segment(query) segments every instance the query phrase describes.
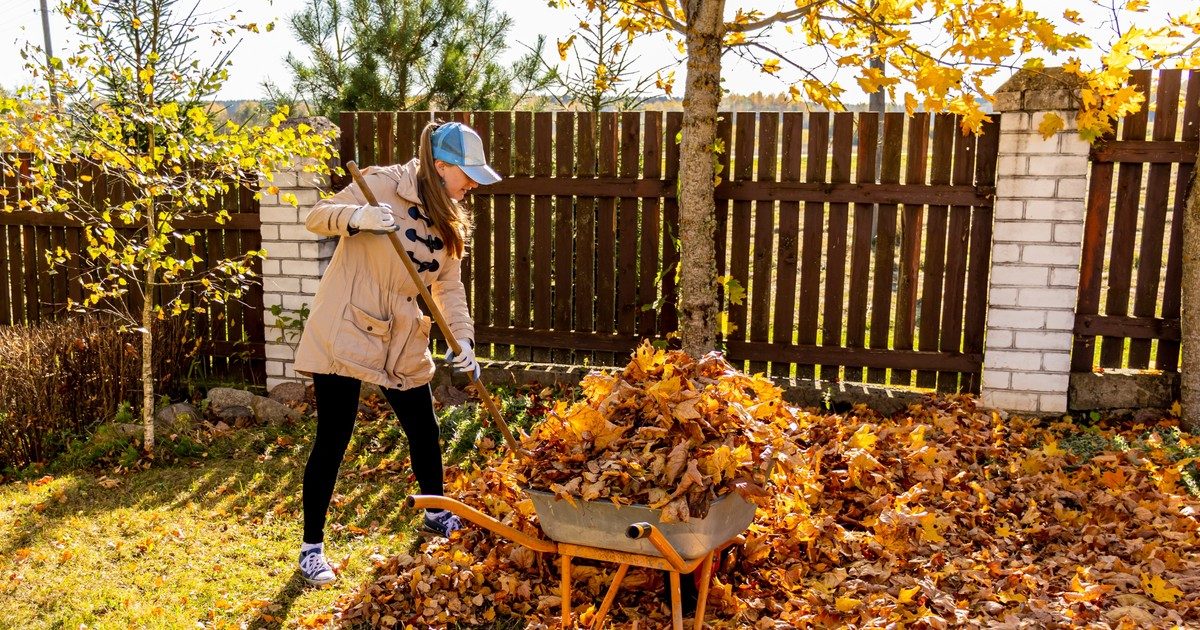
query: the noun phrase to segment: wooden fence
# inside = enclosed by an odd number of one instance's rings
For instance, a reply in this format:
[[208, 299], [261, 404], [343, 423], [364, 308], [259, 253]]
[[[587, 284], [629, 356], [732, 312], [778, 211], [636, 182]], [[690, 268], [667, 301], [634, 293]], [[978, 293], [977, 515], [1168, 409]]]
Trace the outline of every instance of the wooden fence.
[[[978, 391], [982, 356], [999, 122], [996, 114], [980, 136], [961, 134], [957, 117], [942, 114], [723, 113], [720, 124], [722, 182], [716, 189], [718, 227], [715, 235], [719, 273], [736, 281], [720, 294], [731, 328], [722, 340], [730, 358], [771, 374]], [[524, 360], [609, 363], [621, 361], [641, 338], [663, 339], [675, 331], [679, 211], [675, 197], [682, 113], [458, 112], [435, 115], [471, 124], [483, 137], [493, 164], [507, 179], [473, 196], [475, 231], [464, 274], [480, 344], [493, 344], [494, 356]], [[414, 155], [421, 128], [436, 114], [424, 112], [349, 112], [340, 114], [341, 157], [365, 165], [406, 161]]]
[[1136, 71], [1131, 79], [1148, 97], [1147, 107], [1121, 120], [1115, 133], [1096, 145], [1091, 154], [1091, 170], [1071, 371], [1088, 372], [1096, 368], [1154, 368], [1171, 373], [1179, 369], [1182, 260], [1182, 224], [1188, 186], [1200, 143], [1200, 71], [1162, 70], [1153, 75], [1148, 71]]
[[[0, 188], [9, 192], [2, 201], [17, 210], [0, 213], [0, 325], [34, 324], [65, 315], [68, 298], [77, 301], [84, 297], [78, 280], [83, 274], [86, 242], [82, 225], [60, 213], [20, 210], [17, 202], [27, 188], [28, 174], [13, 173], [8, 176], [0, 167]], [[240, 300], [210, 305], [205, 313], [189, 315], [189, 333], [203, 341], [197, 367], [212, 375], [245, 379], [265, 384], [263, 295], [261, 285], [255, 285]], [[196, 231], [195, 243], [189, 252], [177, 247], [176, 258], [194, 254], [202, 258], [201, 267], [210, 261], [239, 256], [247, 251], [262, 249], [258, 205], [252, 191], [240, 186], [173, 225], [176, 229]], [[78, 193], [90, 208], [117, 207], [127, 199], [118, 186], [107, 182], [100, 170], [78, 171], [68, 165], [61, 175], [66, 179], [79, 182]], [[59, 247], [74, 255], [67, 265], [51, 264], [44, 253]], [[135, 313], [140, 312], [141, 298], [135, 289], [126, 295], [125, 307]], [[230, 220], [220, 225], [215, 218], [216, 211], [223, 208], [231, 214]], [[157, 297], [160, 304], [173, 297], [163, 288]], [[254, 271], [261, 276], [261, 261], [254, 262]], [[120, 230], [129, 234], [137, 230]]]

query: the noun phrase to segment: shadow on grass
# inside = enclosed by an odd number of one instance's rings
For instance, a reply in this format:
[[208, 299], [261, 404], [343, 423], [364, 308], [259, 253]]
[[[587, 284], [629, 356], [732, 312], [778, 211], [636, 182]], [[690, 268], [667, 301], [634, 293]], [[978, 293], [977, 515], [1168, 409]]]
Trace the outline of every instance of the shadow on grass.
[[[12, 508], [9, 540], [0, 547], [0, 557], [8, 557], [16, 550], [56, 538], [68, 517], [82, 518], [125, 509], [150, 512], [195, 509], [198, 519], [210, 521], [292, 519], [299, 525], [302, 519], [301, 490], [304, 467], [311, 447], [307, 437], [300, 438], [287, 453], [263, 459], [260, 453], [236, 452], [226, 458], [191, 460], [117, 477], [120, 485], [108, 489], [97, 483], [100, 472], [79, 471], [62, 480], [52, 496], [41, 502]], [[396, 471], [364, 477], [357, 472], [376, 466], [385, 459], [401, 459], [395, 448], [369, 452], [362, 448], [372, 427], [356, 428], [356, 440], [342, 466], [335, 491], [343, 497], [330, 507], [326, 527], [333, 540], [377, 525], [397, 532], [408, 528], [412, 521], [412, 512], [402, 507], [405, 498], [412, 490], [409, 467], [405, 458]]]
[[258, 630], [279, 630], [288, 624], [290, 609], [297, 598], [308, 588], [297, 568], [289, 577], [287, 581], [280, 585], [279, 590], [270, 598], [271, 620], [260, 617], [249, 623], [246, 627]]

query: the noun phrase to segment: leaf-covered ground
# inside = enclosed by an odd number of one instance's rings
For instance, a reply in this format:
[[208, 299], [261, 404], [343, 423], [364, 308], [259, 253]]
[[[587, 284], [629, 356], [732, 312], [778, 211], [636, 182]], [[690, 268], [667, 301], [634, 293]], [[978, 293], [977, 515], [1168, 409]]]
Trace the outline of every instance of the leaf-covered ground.
[[[1019, 419], [977, 410], [970, 398], [930, 399], [888, 419], [861, 408], [845, 414], [798, 413], [793, 435], [802, 450], [790, 473], [780, 468], [739, 553], [716, 577], [706, 620], [715, 627], [1064, 627], [1163, 627], [1200, 625], [1200, 502], [1195, 495], [1196, 439], [1179, 432], [1172, 422], [1082, 429], [1073, 423]], [[557, 556], [535, 553], [471, 525], [449, 541], [429, 541], [413, 552], [377, 561], [375, 577], [339, 602], [335, 620], [345, 625], [404, 626], [488, 625], [499, 619], [521, 619], [529, 627], [556, 627], [559, 613]], [[512, 459], [484, 452], [477, 465], [449, 470], [448, 493], [528, 533], [539, 533], [532, 506], [521, 490]], [[661, 573], [631, 570], [610, 618], [616, 627], [660, 627], [668, 621]], [[589, 623], [616, 566], [599, 563], [575, 568], [575, 621]]]

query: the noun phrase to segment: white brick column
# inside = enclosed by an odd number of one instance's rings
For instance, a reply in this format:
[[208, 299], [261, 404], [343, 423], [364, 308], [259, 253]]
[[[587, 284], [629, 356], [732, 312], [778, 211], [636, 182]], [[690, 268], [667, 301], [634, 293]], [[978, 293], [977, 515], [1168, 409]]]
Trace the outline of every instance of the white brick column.
[[[267, 254], [263, 262], [264, 315], [267, 386], [268, 390], [281, 382], [306, 380], [293, 370], [294, 351], [299, 339], [299, 327], [287, 330], [286, 339], [277, 325], [277, 319], [270, 310], [273, 305], [281, 305], [285, 317], [298, 319], [300, 308], [312, 306], [319, 281], [333, 254], [337, 238], [321, 238], [306, 229], [304, 223], [310, 209], [329, 188], [328, 176], [305, 172], [301, 163], [291, 169], [276, 173], [273, 181], [261, 181], [262, 196], [260, 206], [262, 245]], [[275, 195], [268, 192], [271, 185], [279, 189]]]
[[[1056, 413], [1067, 411], [1070, 362], [1086, 201], [1089, 144], [1078, 136], [1070, 85], [1078, 85], [1056, 68], [1034, 72], [1021, 71], [997, 91], [996, 109], [1003, 111], [999, 148], [987, 326], [981, 395], [984, 406], [1025, 412]], [[1044, 139], [1038, 127], [1047, 113], [1057, 114], [1065, 123], [1061, 130]]]

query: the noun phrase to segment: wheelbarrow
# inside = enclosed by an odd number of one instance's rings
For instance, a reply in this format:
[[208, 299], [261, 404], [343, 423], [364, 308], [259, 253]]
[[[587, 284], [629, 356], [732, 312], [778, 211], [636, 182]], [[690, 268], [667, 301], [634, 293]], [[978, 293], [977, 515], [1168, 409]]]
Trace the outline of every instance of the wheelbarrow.
[[530, 535], [511, 527], [472, 507], [448, 497], [428, 495], [410, 495], [405, 503], [411, 508], [445, 509], [468, 521], [537, 552], [553, 553], [561, 556], [562, 628], [570, 628], [572, 623], [571, 586], [572, 559], [579, 558], [615, 563], [619, 566], [590, 627], [601, 628], [630, 566], [661, 570], [669, 572], [673, 630], [682, 630], [681, 575], [701, 571], [694, 620], [695, 630], [702, 628], [714, 560], [729, 546], [744, 541], [742, 534], [754, 518], [755, 506], [734, 492], [713, 502], [707, 517], [683, 523], [661, 523], [658, 510], [638, 505], [619, 506], [607, 501], [565, 501], [548, 492], [526, 490], [534, 505], [545, 538]]

